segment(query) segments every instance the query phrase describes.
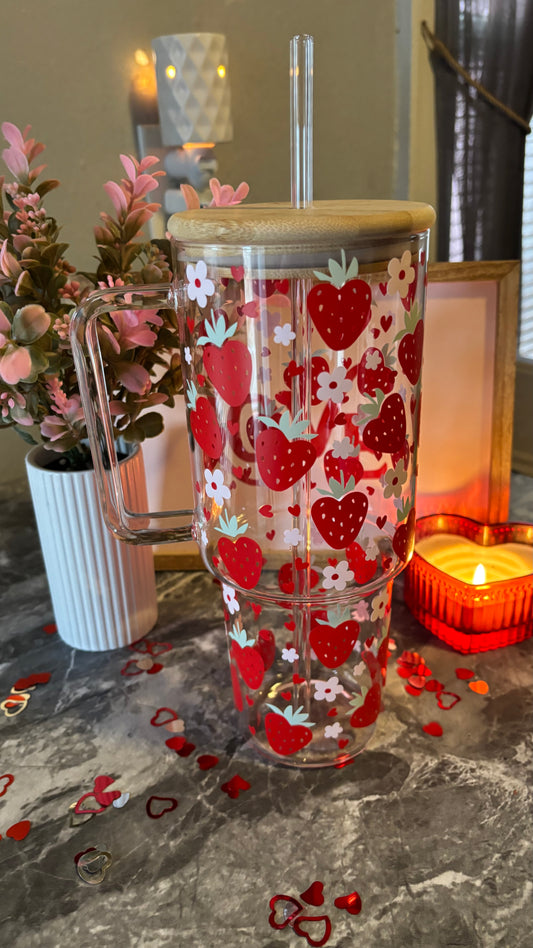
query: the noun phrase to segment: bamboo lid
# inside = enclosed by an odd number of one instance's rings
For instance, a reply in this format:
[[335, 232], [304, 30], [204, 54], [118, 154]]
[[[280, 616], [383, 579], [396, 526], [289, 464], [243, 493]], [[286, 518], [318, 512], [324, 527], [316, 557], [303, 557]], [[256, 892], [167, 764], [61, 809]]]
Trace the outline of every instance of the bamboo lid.
[[371, 240], [395, 237], [407, 237], [427, 231], [435, 221], [435, 211], [426, 203], [399, 201], [341, 200], [335, 201], [318, 201], [304, 209], [295, 209], [289, 203], [247, 205], [191, 210], [174, 214], [167, 223], [171, 236], [184, 243], [216, 244], [226, 246], [257, 245], [279, 248], [284, 245], [322, 246], [326, 243], [339, 246]]

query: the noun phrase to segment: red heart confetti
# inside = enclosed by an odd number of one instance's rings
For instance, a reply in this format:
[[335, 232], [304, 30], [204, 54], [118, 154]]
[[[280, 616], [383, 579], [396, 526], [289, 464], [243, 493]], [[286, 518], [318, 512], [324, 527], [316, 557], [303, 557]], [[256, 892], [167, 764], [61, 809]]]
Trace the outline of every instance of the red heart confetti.
[[186, 741], [184, 745], [178, 750], [177, 749], [177, 754], [181, 757], [188, 757], [196, 749], [196, 745], [194, 743]]
[[488, 683], [481, 679], [468, 683], [468, 687], [475, 693], [483, 695], [488, 693], [489, 689]]
[[436, 694], [438, 704], [441, 709], [446, 710], [450, 709], [461, 700], [460, 696], [454, 693], [443, 690]]
[[178, 714], [174, 710], [167, 707], [159, 707], [149, 722], [156, 727], [164, 726], [173, 721], [178, 720]]
[[294, 673], [292, 677], [292, 679], [293, 683], [297, 685], [300, 684], [304, 683], [306, 679], [298, 674]]
[[49, 673], [34, 673], [24, 678], [20, 678], [13, 687], [13, 690], [18, 691], [25, 691], [28, 689], [33, 687], [38, 684], [45, 684], [50, 680], [51, 674]]
[[424, 676], [420, 675], [414, 675], [409, 677], [408, 682], [413, 688], [421, 690], [425, 688], [426, 680]]
[[300, 898], [304, 900], [307, 904], [319, 907], [324, 903], [323, 888], [323, 883], [319, 881], [314, 881], [304, 892], [300, 894]]
[[171, 650], [173, 646], [171, 642], [153, 642], [143, 639], [130, 645], [128, 649], [156, 657]]
[[182, 733], [185, 729], [185, 723], [180, 717], [175, 720], [170, 721], [164, 725], [165, 730], [169, 731], [171, 733]]
[[152, 675], [159, 673], [163, 668], [164, 666], [160, 663], [153, 663], [151, 667], [147, 669], [147, 674]]
[[458, 667], [455, 671], [457, 678], [461, 680], [465, 680], [473, 678], [475, 673], [471, 670], [463, 667]]
[[93, 851], [97, 851], [96, 847], [89, 847], [87, 849], [77, 853], [74, 857], [74, 863], [77, 865], [78, 862], [82, 856], [88, 853]]
[[431, 736], [438, 737], [442, 736], [443, 732], [443, 728], [438, 722], [432, 721], [422, 727], [423, 731]]
[[78, 799], [74, 807], [74, 812], [79, 815], [92, 814], [97, 814], [103, 812], [106, 808], [108, 804], [100, 804], [98, 808], [83, 806], [83, 801], [87, 799], [94, 799], [95, 803], [98, 802], [94, 793], [95, 792], [88, 792]]
[[356, 915], [360, 913], [362, 906], [361, 898], [357, 891], [354, 891], [346, 896], [337, 897], [334, 901], [334, 905], [339, 909], [348, 911], [352, 915]]
[[219, 762], [219, 759], [216, 755], [204, 754], [197, 757], [197, 763], [200, 770], [205, 771], [209, 770], [216, 766]]
[[285, 691], [280, 692], [282, 698], [287, 701], [290, 701], [292, 696], [292, 692], [289, 690]]
[[31, 828], [31, 822], [28, 820], [22, 820], [11, 826], [6, 832], [6, 836], [17, 841], [21, 841], [26, 838]]
[[239, 793], [250, 789], [251, 784], [243, 778], [236, 774], [228, 781], [222, 784], [220, 788], [225, 793], [232, 799], [238, 799]]
[[15, 777], [11, 774], [4, 774], [0, 776], [0, 797], [4, 796], [7, 791], [9, 787], [14, 781]]
[[433, 692], [439, 692], [444, 690], [444, 685], [436, 679], [431, 679], [426, 681], [424, 687], [426, 691]]
[[135, 659], [131, 659], [120, 669], [120, 674], [125, 677], [129, 677], [136, 676], [142, 674], [142, 668], [139, 668]]
[[[153, 819], [159, 819], [166, 813], [171, 812], [177, 808], [178, 802], [175, 798], [163, 797], [156, 795], [152, 795], [147, 801], [145, 807], [147, 815]], [[162, 803], [162, 806], [157, 805]]]
[[[302, 905], [295, 899], [287, 895], [279, 894], [272, 897], [269, 902], [269, 906], [271, 910], [269, 917], [269, 923], [271, 927], [277, 930], [283, 929], [293, 922], [292, 921], [302, 910]], [[278, 922], [278, 911], [280, 920]]]
[[262, 516], [266, 518], [270, 518], [274, 516], [273, 515], [272, 506], [269, 504], [265, 504], [260, 507], [258, 512]]
[[43, 631], [47, 634], [52, 635], [50, 634], [55, 634], [57, 631], [57, 627], [56, 623], [49, 623], [43, 627]]
[[[306, 937], [308, 944], [314, 948], [320, 948], [326, 944], [330, 936], [332, 927], [331, 922], [328, 916], [306, 916], [300, 915], [295, 918], [292, 926], [296, 934]], [[313, 934], [314, 930], [317, 925], [323, 928], [322, 934], [319, 938], [319, 933]]]
[[95, 778], [94, 783], [93, 792], [97, 802], [106, 807], [112, 804], [114, 800], [118, 799], [121, 795], [121, 791], [117, 790], [104, 792], [107, 787], [114, 783], [114, 778], [109, 776], [101, 775]]
[[165, 743], [169, 748], [178, 752], [186, 745], [187, 741], [184, 735], [179, 735], [166, 740]]

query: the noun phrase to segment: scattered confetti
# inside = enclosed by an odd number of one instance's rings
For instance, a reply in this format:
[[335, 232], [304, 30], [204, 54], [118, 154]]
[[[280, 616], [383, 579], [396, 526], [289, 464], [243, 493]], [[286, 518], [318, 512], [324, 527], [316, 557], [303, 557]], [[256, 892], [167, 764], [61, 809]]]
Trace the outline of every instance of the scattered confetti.
[[159, 707], [149, 722], [156, 727], [165, 726], [171, 722], [178, 720], [179, 716], [173, 709], [166, 707]]
[[469, 669], [461, 667], [457, 667], [455, 671], [457, 678], [461, 680], [466, 680], [474, 677], [474, 672]]
[[220, 789], [228, 795], [232, 799], [238, 799], [239, 793], [250, 789], [251, 784], [237, 774], [236, 774], [227, 782], [221, 785]]
[[88, 806], [83, 806], [83, 802], [89, 798], [93, 798], [96, 804], [97, 802], [94, 792], [88, 792], [81, 797], [74, 805], [74, 813], [78, 815], [84, 815], [89, 814], [94, 815], [103, 812], [107, 807], [107, 805], [101, 805], [97, 808]]
[[130, 650], [155, 657], [161, 654], [163, 654], [171, 650], [173, 646], [168, 642], [150, 642], [146, 640], [139, 640], [139, 641], [128, 646]]
[[148, 671], [152, 669], [155, 664], [153, 660], [150, 656], [147, 655], [135, 660], [137, 667], [144, 671]]
[[295, 899], [290, 896], [279, 894], [274, 896], [270, 899], [269, 906], [271, 910], [269, 917], [269, 923], [275, 930], [280, 930], [288, 926], [293, 920], [302, 910], [302, 905]]
[[487, 682], [481, 679], [479, 680], [468, 682], [468, 686], [474, 693], [482, 695], [487, 694], [489, 690], [489, 686]]
[[[294, 931], [297, 934], [305, 937], [309, 945], [315, 948], [320, 948], [326, 944], [330, 936], [332, 928], [331, 921], [327, 915], [313, 917], [300, 915], [296, 917], [292, 925]], [[322, 934], [319, 938], [319, 933], [314, 931], [317, 925], [322, 930]]]
[[440, 708], [444, 710], [449, 710], [457, 704], [461, 700], [460, 696], [454, 693], [443, 690], [436, 693], [437, 703]]
[[436, 679], [430, 679], [426, 681], [424, 687], [428, 692], [440, 692], [444, 690], [444, 686], [441, 682]]
[[361, 912], [362, 904], [361, 898], [357, 891], [354, 891], [346, 896], [339, 897], [334, 900], [334, 904], [338, 909], [347, 911], [352, 915], [356, 915]]
[[209, 770], [216, 766], [219, 762], [219, 758], [214, 755], [205, 754], [201, 755], [197, 758], [197, 763], [200, 770], [205, 771]]
[[185, 736], [176, 736], [165, 741], [165, 743], [168, 747], [176, 752], [180, 757], [187, 757], [196, 749], [196, 745], [190, 742], [188, 742]]
[[422, 727], [423, 731], [431, 736], [438, 737], [442, 736], [443, 732], [443, 728], [438, 722], [432, 721]]
[[314, 881], [304, 892], [300, 894], [300, 898], [308, 904], [318, 907], [324, 903], [323, 888], [323, 883], [319, 881]]
[[55, 623], [51, 623], [44, 626], [43, 629], [45, 633], [51, 635], [51, 634], [55, 634], [57, 631], [57, 626]]
[[405, 691], [409, 694], [413, 696], [417, 696], [418, 697], [421, 693], [421, 689], [412, 685], [408, 683], [405, 687]]
[[78, 876], [86, 883], [92, 885], [97, 885], [102, 882], [113, 861], [110, 853], [106, 851], [99, 851], [92, 848], [80, 855], [76, 863], [76, 868]]
[[38, 684], [46, 684], [51, 678], [51, 673], [34, 673], [24, 678], [20, 678], [15, 684], [12, 689], [12, 691], [20, 692], [24, 692], [34, 687]]
[[120, 796], [113, 801], [113, 807], [121, 809], [129, 801], [130, 797], [129, 792], [122, 792]]
[[31, 822], [28, 820], [22, 820], [11, 826], [6, 832], [6, 836], [17, 841], [21, 841], [26, 838], [31, 828]]
[[72, 828], [76, 827], [90, 820], [94, 817], [94, 813], [83, 813], [77, 814], [75, 809], [78, 803], [74, 802], [69, 807], [69, 826]]
[[97, 851], [96, 847], [88, 847], [87, 849], [77, 853], [74, 857], [74, 863], [77, 864], [80, 858], [89, 852], [95, 852]]
[[171, 812], [177, 808], [178, 802], [175, 798], [153, 795], [147, 800], [145, 808], [148, 816], [153, 819], [159, 819], [166, 813]]
[[107, 787], [114, 783], [114, 778], [106, 775], [100, 775], [95, 778], [93, 790], [94, 795], [98, 803], [105, 807], [110, 805], [121, 796], [121, 791], [117, 790], [111, 791], [106, 791]]
[[0, 776], [0, 797], [4, 796], [7, 791], [9, 787], [14, 781], [15, 777], [11, 774], [4, 774]]

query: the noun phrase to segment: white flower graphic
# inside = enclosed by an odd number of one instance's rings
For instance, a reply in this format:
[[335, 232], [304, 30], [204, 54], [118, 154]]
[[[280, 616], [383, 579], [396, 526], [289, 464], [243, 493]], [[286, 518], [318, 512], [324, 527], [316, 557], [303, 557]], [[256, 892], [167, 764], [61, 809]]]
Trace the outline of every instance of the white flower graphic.
[[405, 469], [404, 461], [400, 460], [395, 467], [386, 471], [382, 479], [384, 486], [384, 490], [383, 494], [384, 498], [389, 498], [393, 496], [398, 499], [402, 493], [402, 488], [407, 479], [407, 472]]
[[377, 369], [381, 362], [380, 352], [376, 349], [366, 352], [364, 367], [369, 370], [373, 370]]
[[339, 365], [331, 372], [322, 372], [318, 374], [317, 379], [318, 386], [317, 393], [318, 400], [330, 400], [337, 404], [341, 404], [345, 395], [352, 387], [352, 381], [346, 378], [346, 369], [343, 365]]
[[281, 656], [283, 660], [288, 662], [293, 663], [299, 659], [299, 655], [295, 648], [291, 647], [289, 648], [283, 648]]
[[315, 681], [315, 692], [314, 696], [317, 701], [324, 700], [330, 703], [334, 701], [337, 695], [343, 691], [343, 686], [340, 685], [338, 677], [332, 676], [326, 681]]
[[192, 361], [192, 357], [190, 349], [187, 345], [184, 349], [184, 353], [186, 362], [190, 365]]
[[324, 738], [330, 738], [337, 739], [342, 732], [342, 727], [339, 722], [335, 722], [335, 723], [331, 725], [327, 725], [324, 730]]
[[274, 329], [274, 342], [283, 345], [284, 347], [288, 347], [291, 341], [295, 339], [296, 335], [292, 329], [290, 324], [288, 322], [282, 325], [277, 325]]
[[213, 498], [215, 502], [219, 507], [223, 506], [225, 500], [230, 498], [231, 494], [230, 490], [224, 483], [224, 477], [221, 469], [215, 469], [212, 473], [209, 469], [205, 469], [204, 474], [206, 485], [205, 489], [207, 496]]
[[207, 297], [214, 295], [215, 289], [213, 281], [207, 277], [207, 268], [206, 263], [200, 259], [196, 265], [189, 263], [186, 269], [188, 298], [192, 301], [196, 300], [199, 306], [203, 308], [207, 303]]
[[201, 533], [201, 541], [203, 546], [207, 546], [208, 541], [207, 537], [207, 533], [205, 529], [206, 528], [202, 528]]
[[406, 297], [410, 284], [415, 280], [415, 270], [411, 263], [411, 254], [409, 250], [406, 250], [400, 259], [394, 258], [389, 261], [388, 267], [388, 271], [390, 278], [388, 282], [387, 291], [389, 295], [399, 294], [400, 298]]
[[372, 622], [384, 617], [389, 603], [389, 596], [387, 591], [383, 591], [373, 598], [371, 605], [372, 610], [370, 618]]
[[354, 579], [354, 573], [349, 568], [347, 560], [342, 560], [335, 566], [327, 565], [323, 571], [323, 585], [325, 589], [330, 589], [334, 588], [338, 591], [343, 591], [346, 587], [347, 583]]
[[368, 603], [361, 599], [351, 611], [352, 618], [360, 622], [364, 622], [368, 619], [369, 615]]
[[300, 542], [304, 539], [298, 528], [292, 528], [284, 531], [284, 543], [292, 547], [297, 547]]
[[354, 455], [355, 451], [351, 439], [346, 435], [341, 441], [335, 440], [332, 446], [332, 457], [335, 458], [346, 459]]
[[223, 600], [230, 614], [232, 615], [240, 611], [240, 607], [236, 597], [236, 593], [233, 588], [223, 583], [222, 588]]

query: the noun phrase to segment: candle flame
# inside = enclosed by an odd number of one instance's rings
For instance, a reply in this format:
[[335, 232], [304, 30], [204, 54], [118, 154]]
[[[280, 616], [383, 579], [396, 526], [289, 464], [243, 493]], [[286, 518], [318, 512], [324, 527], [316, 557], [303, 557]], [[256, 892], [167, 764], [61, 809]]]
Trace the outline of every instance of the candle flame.
[[486, 573], [484, 565], [481, 562], [476, 568], [474, 573], [473, 580], [473, 584], [478, 585], [484, 584], [486, 581]]

